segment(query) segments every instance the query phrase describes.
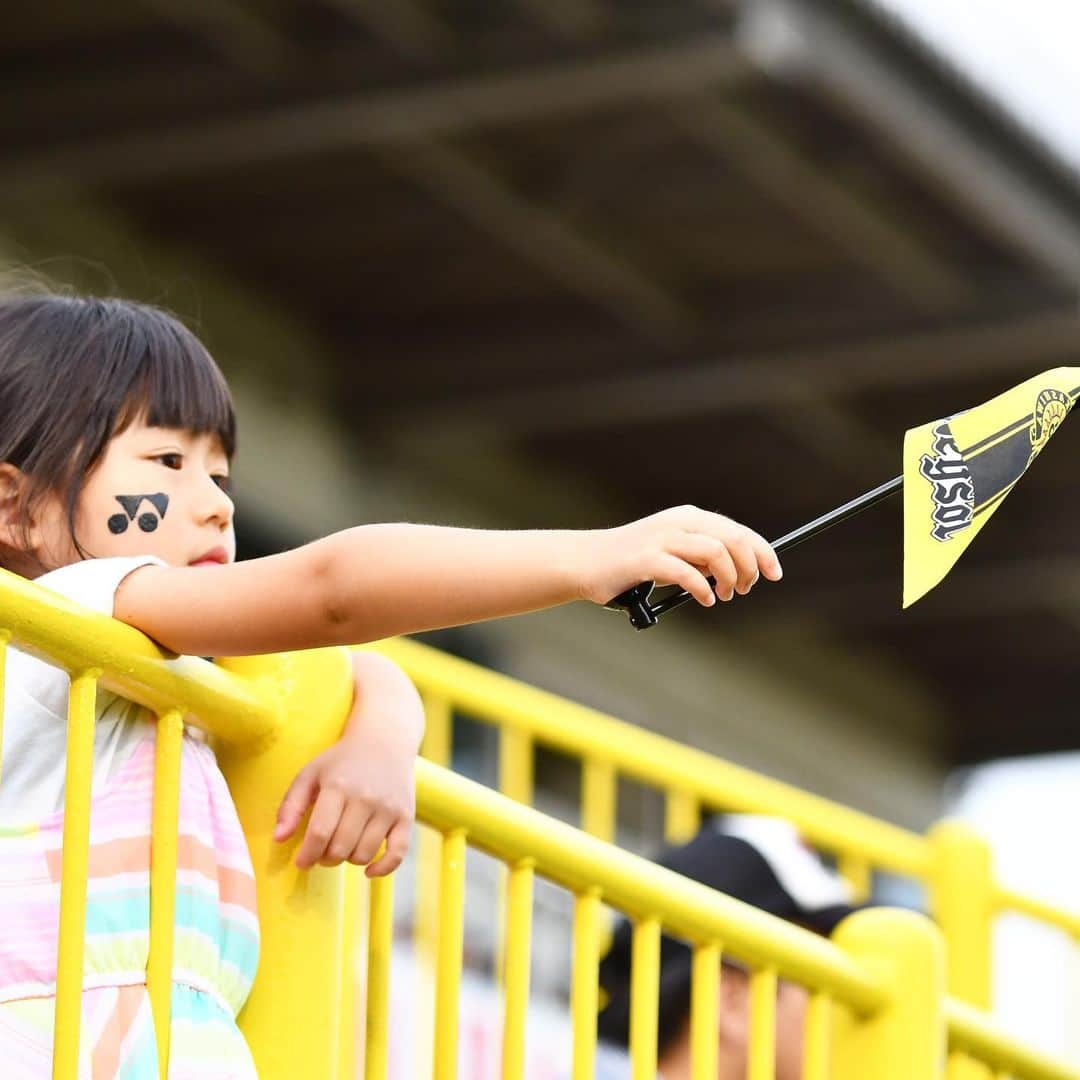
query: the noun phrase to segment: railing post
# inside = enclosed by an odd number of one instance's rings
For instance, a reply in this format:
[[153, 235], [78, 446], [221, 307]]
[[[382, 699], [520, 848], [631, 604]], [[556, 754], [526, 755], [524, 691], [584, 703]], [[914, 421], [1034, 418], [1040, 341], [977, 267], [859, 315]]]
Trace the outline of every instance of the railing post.
[[265, 682], [267, 696], [281, 702], [284, 721], [279, 732], [254, 746], [217, 746], [218, 758], [229, 784], [248, 843], [256, 875], [261, 954], [253, 989], [239, 1019], [262, 1080], [280, 1080], [301, 1076], [334, 1077], [340, 1064], [340, 1038], [356, 1038], [356, 1032], [341, 1030], [343, 977], [354, 977], [353, 950], [358, 943], [344, 941], [346, 866], [299, 871], [293, 862], [304, 827], [288, 843], [278, 844], [272, 838], [278, 806], [299, 768], [338, 738], [351, 704], [353, 686], [349, 656], [342, 648], [226, 660], [222, 665], [245, 678]]
[[927, 918], [910, 911], [877, 907], [856, 913], [842, 922], [833, 935], [834, 942], [882, 980], [890, 993], [889, 1001], [872, 1016], [858, 1016], [845, 1009], [838, 1009], [831, 1080], [939, 1080], [946, 1050], [946, 1027], [943, 1006], [945, 987], [944, 947], [940, 932]]
[[947, 946], [947, 983], [949, 994], [984, 1011], [991, 1007], [992, 965], [991, 961], [994, 906], [994, 884], [991, 847], [977, 832], [963, 822], [948, 819], [930, 829], [929, 838], [933, 850], [929, 900], [931, 915], [943, 932]]

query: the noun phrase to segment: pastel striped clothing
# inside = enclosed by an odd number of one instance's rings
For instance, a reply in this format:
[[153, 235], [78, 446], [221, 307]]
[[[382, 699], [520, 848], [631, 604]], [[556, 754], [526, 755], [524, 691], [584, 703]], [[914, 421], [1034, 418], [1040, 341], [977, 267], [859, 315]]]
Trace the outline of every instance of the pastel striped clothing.
[[[253, 1080], [256, 1074], [249, 1050], [234, 1021], [249, 992], [258, 957], [258, 934], [252, 866], [234, 807], [210, 748], [185, 737], [182, 750], [169, 1077], [175, 1080]], [[158, 1074], [156, 1040], [145, 982], [149, 940], [149, 878], [154, 749], [153, 726], [148, 724], [146, 735], [121, 767], [92, 797], [80, 1080], [150, 1080]], [[5, 1080], [36, 1080], [50, 1075], [57, 947], [63, 814], [57, 811], [29, 826], [0, 826], [0, 1053]]]

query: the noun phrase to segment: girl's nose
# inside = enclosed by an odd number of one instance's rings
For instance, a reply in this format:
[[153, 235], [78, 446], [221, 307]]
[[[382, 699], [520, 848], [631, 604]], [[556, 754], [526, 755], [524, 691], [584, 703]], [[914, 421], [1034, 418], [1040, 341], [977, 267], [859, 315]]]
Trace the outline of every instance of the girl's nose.
[[201, 521], [217, 523], [222, 530], [231, 524], [234, 513], [234, 504], [228, 493], [209, 477], [205, 481], [207, 488], [200, 510]]

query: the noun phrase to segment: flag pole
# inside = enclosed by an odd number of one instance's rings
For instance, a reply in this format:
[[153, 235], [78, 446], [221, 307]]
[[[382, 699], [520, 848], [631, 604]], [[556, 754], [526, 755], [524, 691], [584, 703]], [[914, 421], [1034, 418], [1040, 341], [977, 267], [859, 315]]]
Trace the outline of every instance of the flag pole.
[[[902, 474], [782, 536], [771, 544], [777, 554], [788, 550], [818, 534], [882, 501], [901, 489], [903, 485]], [[658, 622], [660, 616], [686, 603], [692, 596], [686, 590], [680, 589], [652, 602], [650, 596], [654, 587], [654, 582], [644, 582], [621, 593], [605, 605], [609, 610], [625, 610], [632, 626], [638, 630], [648, 629]], [[708, 579], [710, 585], [715, 585], [715, 579], [711, 575]]]

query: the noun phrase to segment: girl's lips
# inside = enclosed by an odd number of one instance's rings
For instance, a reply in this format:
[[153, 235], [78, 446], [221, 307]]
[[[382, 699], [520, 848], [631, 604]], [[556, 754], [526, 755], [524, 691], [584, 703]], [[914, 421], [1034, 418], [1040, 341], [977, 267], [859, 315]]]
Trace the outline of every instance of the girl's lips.
[[207, 552], [191, 562], [189, 566], [214, 565], [224, 565], [228, 560], [228, 556], [226, 550], [222, 547], [217, 547]]

